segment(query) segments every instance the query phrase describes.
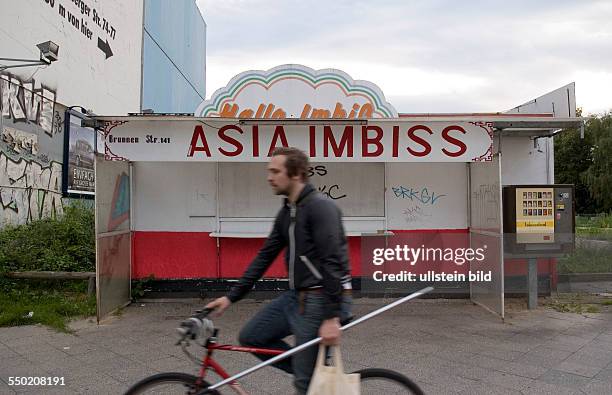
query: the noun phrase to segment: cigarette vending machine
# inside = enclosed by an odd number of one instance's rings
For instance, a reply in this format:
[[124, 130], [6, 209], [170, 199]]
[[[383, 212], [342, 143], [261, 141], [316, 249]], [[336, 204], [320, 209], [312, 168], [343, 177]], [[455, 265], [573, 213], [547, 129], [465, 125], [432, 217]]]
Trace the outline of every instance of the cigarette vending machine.
[[566, 184], [554, 184], [550, 185], [512, 185], [503, 187], [504, 250], [506, 255], [521, 257], [551, 257], [573, 252], [575, 240], [574, 235], [575, 231], [574, 186]]
[[574, 185], [554, 184], [552, 185], [514, 185], [504, 186], [502, 196], [503, 202], [504, 258], [526, 258], [528, 267], [527, 279], [528, 301], [528, 308], [533, 309], [537, 307], [538, 289], [538, 270], [537, 259], [559, 257], [573, 251], [575, 244], [575, 218]]

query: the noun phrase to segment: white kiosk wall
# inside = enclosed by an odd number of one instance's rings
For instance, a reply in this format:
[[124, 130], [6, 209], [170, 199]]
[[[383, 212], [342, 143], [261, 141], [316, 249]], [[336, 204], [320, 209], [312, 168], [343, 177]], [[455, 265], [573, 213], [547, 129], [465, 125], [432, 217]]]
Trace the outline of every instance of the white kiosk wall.
[[[266, 163], [225, 163], [133, 162], [133, 231], [216, 232], [217, 188], [217, 165], [219, 173], [219, 212], [221, 232], [252, 233], [264, 234], [268, 232], [282, 199], [273, 195], [266, 181]], [[467, 165], [463, 163], [360, 163], [313, 163], [310, 182], [331, 196], [343, 211], [347, 231], [355, 233], [380, 230], [468, 229], [467, 214]]]
[[454, 229], [467, 229], [467, 173], [468, 169], [465, 163], [388, 163], [387, 168], [387, 188], [386, 192], [387, 206], [387, 228], [394, 230]]
[[521, 136], [523, 137], [504, 136], [502, 140], [502, 177], [504, 185], [523, 184], [550, 184], [554, 183], [554, 159], [553, 142], [552, 138], [543, 138], [538, 140], [534, 143], [533, 138]]
[[216, 187], [217, 179], [216, 175], [217, 167], [216, 163], [208, 162], [189, 163], [181, 162], [133, 162], [133, 183], [134, 201], [133, 230], [140, 231], [213, 232], [216, 226], [216, 210], [217, 204]]
[[[311, 163], [310, 181], [314, 186], [334, 200], [343, 212], [347, 232], [371, 232], [384, 228], [385, 204], [385, 163], [316, 163]], [[282, 202], [281, 198], [274, 196], [266, 180], [266, 163], [219, 163], [219, 210], [221, 233], [267, 233]]]

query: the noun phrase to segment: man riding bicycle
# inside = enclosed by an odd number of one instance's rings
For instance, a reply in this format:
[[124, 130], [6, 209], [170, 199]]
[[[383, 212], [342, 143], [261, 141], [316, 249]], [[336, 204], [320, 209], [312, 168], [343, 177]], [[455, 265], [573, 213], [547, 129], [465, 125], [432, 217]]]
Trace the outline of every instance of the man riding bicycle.
[[[228, 294], [209, 303], [206, 307], [213, 309], [220, 315], [232, 304], [243, 298], [263, 275], [283, 248], [287, 247], [285, 258], [288, 272], [289, 290], [284, 292], [258, 312], [241, 330], [238, 341], [244, 346], [287, 350], [291, 348], [282, 338], [294, 334], [296, 346], [320, 336], [324, 345], [338, 344], [340, 337], [340, 322], [350, 317], [351, 289], [350, 267], [348, 259], [348, 247], [339, 209], [332, 200], [319, 193], [307, 180], [309, 161], [305, 153], [295, 148], [276, 148], [267, 166], [267, 179], [275, 194], [286, 196], [284, 203], [277, 215], [268, 238], [237, 284], [231, 288]], [[306, 393], [316, 363], [317, 347], [311, 347], [290, 358], [281, 361], [273, 366], [295, 375], [294, 383], [299, 394]], [[270, 356], [256, 355], [261, 359], [266, 359]]]

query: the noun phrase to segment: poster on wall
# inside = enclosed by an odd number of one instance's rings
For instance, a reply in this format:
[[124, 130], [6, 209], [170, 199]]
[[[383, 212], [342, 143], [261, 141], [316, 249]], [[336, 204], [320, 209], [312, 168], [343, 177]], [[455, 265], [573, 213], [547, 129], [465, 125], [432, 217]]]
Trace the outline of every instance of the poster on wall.
[[65, 118], [66, 122], [64, 170], [64, 175], [65, 179], [64, 186], [66, 194], [91, 195], [95, 195], [95, 182], [94, 167], [96, 140], [96, 134], [94, 129], [82, 126], [82, 118], [76, 115], [72, 111], [68, 111]]

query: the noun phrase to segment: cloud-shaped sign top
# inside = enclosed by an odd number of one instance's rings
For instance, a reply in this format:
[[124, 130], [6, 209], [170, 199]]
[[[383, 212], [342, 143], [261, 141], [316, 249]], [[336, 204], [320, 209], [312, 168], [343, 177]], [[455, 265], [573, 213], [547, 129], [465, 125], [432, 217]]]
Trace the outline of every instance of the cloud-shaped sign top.
[[351, 119], [362, 118], [397, 118], [397, 112], [391, 104], [387, 102], [383, 93], [378, 86], [368, 81], [354, 80], [343, 71], [332, 69], [315, 70], [302, 65], [281, 65], [266, 71], [259, 70], [243, 72], [232, 78], [226, 86], [216, 91], [211, 98], [202, 102], [194, 113], [195, 117], [252, 118], [294, 118], [298, 119], [329, 118]]

